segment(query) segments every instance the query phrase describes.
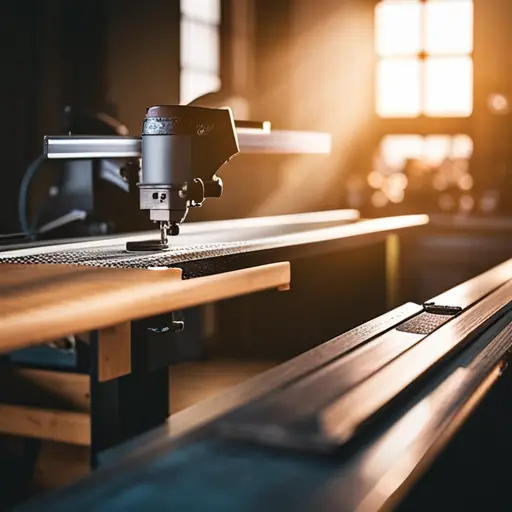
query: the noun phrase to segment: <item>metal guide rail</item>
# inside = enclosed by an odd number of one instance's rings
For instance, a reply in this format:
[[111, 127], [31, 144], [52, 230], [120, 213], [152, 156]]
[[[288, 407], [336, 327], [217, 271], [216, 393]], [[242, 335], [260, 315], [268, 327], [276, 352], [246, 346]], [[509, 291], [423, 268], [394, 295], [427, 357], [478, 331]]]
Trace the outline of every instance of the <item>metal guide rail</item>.
[[[297, 154], [330, 154], [332, 143], [330, 134], [317, 132], [276, 130], [269, 131], [238, 127], [237, 132], [237, 140], [242, 153]], [[137, 158], [141, 156], [141, 137], [100, 136], [46, 136], [44, 143], [45, 156], [50, 159], [131, 158]]]
[[80, 483], [25, 506], [21, 510], [121, 510], [153, 509], [203, 511], [379, 510], [393, 502], [405, 486], [412, 485], [419, 472], [455, 432], [500, 375], [512, 346], [512, 259], [422, 305], [406, 304], [213, 398], [172, 416], [167, 425], [111, 452], [108, 466]]

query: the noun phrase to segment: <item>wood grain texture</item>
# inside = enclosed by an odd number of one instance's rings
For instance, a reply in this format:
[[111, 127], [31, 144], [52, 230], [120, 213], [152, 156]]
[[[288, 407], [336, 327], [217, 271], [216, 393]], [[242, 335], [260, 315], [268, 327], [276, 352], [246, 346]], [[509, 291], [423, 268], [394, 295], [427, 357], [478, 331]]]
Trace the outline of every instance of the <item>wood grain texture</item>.
[[468, 310], [427, 337], [424, 342], [416, 345], [379, 371], [375, 375], [354, 388], [322, 411], [320, 417], [324, 436], [336, 443], [341, 444], [348, 440], [361, 425], [383, 407], [391, 402], [395, 397], [436, 364], [464, 343], [477, 329], [481, 329], [487, 325], [499, 314], [503, 314], [512, 307], [512, 280]]
[[178, 310], [246, 294], [280, 287], [290, 282], [290, 262], [272, 264], [182, 281], [180, 269], [158, 270], [118, 269], [68, 265], [2, 265], [0, 269], [0, 352], [6, 352], [79, 332], [103, 328], [125, 322], [171, 311]]
[[90, 375], [67, 372], [18, 368], [10, 365], [0, 367], [0, 402], [10, 404], [88, 413], [90, 410]]
[[131, 322], [126, 322], [99, 330], [98, 359], [98, 381], [103, 382], [120, 377], [131, 373]]
[[90, 446], [90, 435], [91, 427], [90, 416], [84, 413], [68, 412], [10, 405], [0, 404], [0, 433], [3, 434], [30, 437], [85, 446]]

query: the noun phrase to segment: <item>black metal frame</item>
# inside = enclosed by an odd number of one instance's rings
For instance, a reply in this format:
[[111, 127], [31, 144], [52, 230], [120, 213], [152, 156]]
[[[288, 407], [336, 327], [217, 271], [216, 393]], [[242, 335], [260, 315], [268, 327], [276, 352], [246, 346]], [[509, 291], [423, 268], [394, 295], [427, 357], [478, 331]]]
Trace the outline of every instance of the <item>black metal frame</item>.
[[170, 313], [131, 323], [131, 373], [105, 382], [98, 382], [99, 344], [98, 330], [92, 333], [91, 340], [91, 465], [94, 470], [101, 465], [103, 452], [165, 423], [170, 413], [170, 394], [169, 366], [181, 359], [176, 354], [175, 314]]

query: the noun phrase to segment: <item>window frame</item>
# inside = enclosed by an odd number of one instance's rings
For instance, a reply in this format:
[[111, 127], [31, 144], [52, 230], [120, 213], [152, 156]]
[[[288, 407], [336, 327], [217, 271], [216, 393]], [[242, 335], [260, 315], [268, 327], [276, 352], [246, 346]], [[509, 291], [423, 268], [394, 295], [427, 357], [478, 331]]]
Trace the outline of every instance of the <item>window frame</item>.
[[[191, 101], [196, 98], [188, 99], [183, 93], [182, 75], [183, 71], [187, 71], [206, 75], [204, 76], [217, 77], [219, 84], [218, 90], [223, 89], [224, 81], [224, 77], [223, 58], [225, 43], [223, 32], [225, 17], [225, 5], [223, 0], [219, 0], [219, 17], [218, 22], [211, 22], [206, 20], [202, 20], [192, 16], [188, 16], [184, 11], [183, 7], [182, 0], [179, 0], [179, 26], [180, 30], [179, 43], [180, 47], [179, 56], [179, 100], [180, 104], [185, 104]], [[218, 64], [217, 69], [213, 70], [203, 69], [194, 66], [184, 65], [182, 58], [182, 33], [184, 21], [188, 21], [210, 27], [215, 27], [217, 32], [218, 48], [217, 60]], [[208, 92], [217, 92], [212, 90], [202, 94], [208, 94]], [[185, 103], [184, 99], [188, 100]]]
[[[466, 133], [471, 136], [469, 129], [470, 122], [475, 113], [475, 33], [474, 0], [470, 0], [473, 6], [473, 44], [470, 52], [460, 53], [430, 53], [425, 50], [425, 15], [423, 11], [420, 20], [422, 30], [420, 48], [418, 52], [398, 55], [379, 55], [374, 43], [373, 87], [374, 91], [373, 98], [373, 115], [380, 134], [421, 134], [427, 135], [436, 134], [447, 134]], [[470, 57], [472, 64], [472, 105], [471, 113], [466, 116], [439, 116], [425, 114], [425, 94], [424, 90], [425, 84], [425, 62], [430, 58], [461, 58]], [[415, 59], [421, 63], [420, 90], [420, 112], [418, 116], [388, 117], [379, 115], [377, 109], [377, 70], [380, 63], [394, 59]], [[373, 13], [374, 39], [376, 34], [376, 11], [378, 6], [388, 0], [375, 0]], [[417, 0], [422, 5], [428, 4], [430, 0]]]

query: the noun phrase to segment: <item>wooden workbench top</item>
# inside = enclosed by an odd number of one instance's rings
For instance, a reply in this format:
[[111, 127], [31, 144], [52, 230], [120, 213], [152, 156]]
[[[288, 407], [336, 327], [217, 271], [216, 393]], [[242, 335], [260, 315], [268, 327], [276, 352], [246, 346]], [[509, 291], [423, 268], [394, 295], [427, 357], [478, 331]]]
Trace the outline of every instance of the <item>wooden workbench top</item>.
[[180, 269], [147, 270], [136, 269], [102, 268], [89, 266], [44, 264], [32, 265], [13, 265], [5, 264], [0, 266], [0, 352], [6, 352], [80, 332], [103, 328], [127, 321], [187, 308], [254, 292], [275, 288], [286, 289], [290, 281], [290, 264], [285, 262], [271, 264], [182, 281]]

